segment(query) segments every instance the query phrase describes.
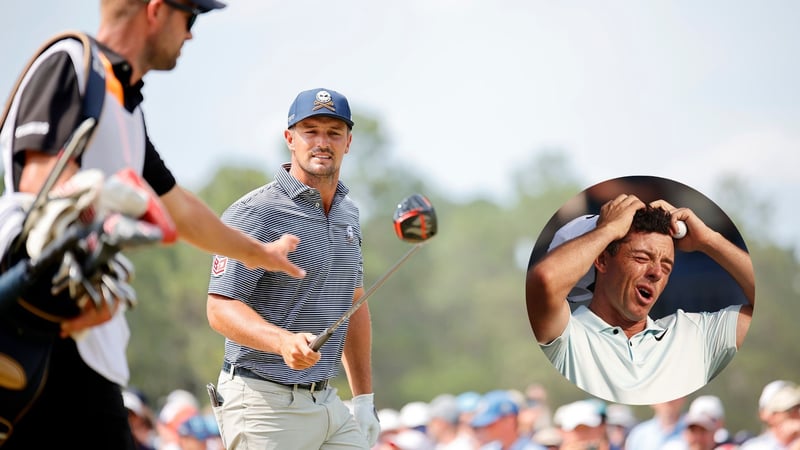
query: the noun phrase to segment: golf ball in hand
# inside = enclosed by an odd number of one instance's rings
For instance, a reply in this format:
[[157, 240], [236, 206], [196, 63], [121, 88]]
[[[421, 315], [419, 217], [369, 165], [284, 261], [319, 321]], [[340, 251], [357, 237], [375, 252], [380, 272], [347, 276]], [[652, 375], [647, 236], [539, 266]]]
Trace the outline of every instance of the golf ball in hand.
[[680, 239], [686, 236], [687, 232], [687, 227], [684, 221], [680, 220], [679, 219], [676, 223], [678, 230], [678, 231], [671, 236], [675, 239]]

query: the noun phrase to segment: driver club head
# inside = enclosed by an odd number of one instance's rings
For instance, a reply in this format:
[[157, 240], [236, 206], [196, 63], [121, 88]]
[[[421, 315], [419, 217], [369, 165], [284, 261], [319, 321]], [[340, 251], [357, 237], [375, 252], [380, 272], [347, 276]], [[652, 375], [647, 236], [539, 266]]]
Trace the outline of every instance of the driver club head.
[[428, 240], [436, 234], [438, 224], [435, 211], [429, 199], [420, 194], [414, 194], [405, 198], [398, 204], [393, 217], [394, 227], [396, 234], [402, 241], [414, 243], [418, 243]]

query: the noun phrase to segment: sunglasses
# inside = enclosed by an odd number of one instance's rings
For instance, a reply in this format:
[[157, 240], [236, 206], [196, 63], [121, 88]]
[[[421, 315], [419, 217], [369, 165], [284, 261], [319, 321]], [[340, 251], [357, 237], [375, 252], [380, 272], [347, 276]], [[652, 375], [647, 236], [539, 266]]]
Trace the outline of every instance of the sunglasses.
[[190, 14], [187, 21], [187, 31], [190, 31], [196, 20], [198, 15], [202, 13], [201, 9], [196, 8], [180, 3], [175, 0], [163, 0], [166, 4], [178, 10], [186, 12]]

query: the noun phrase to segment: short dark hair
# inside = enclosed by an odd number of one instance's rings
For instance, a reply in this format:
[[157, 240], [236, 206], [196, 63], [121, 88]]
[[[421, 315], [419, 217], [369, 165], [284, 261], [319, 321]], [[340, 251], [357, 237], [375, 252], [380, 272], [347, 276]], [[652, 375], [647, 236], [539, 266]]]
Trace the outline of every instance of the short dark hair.
[[654, 207], [648, 205], [636, 211], [628, 233], [625, 237], [611, 242], [605, 249], [613, 256], [618, 252], [620, 244], [626, 241], [631, 232], [658, 233], [668, 235], [670, 234], [671, 217], [671, 213], [660, 207]]

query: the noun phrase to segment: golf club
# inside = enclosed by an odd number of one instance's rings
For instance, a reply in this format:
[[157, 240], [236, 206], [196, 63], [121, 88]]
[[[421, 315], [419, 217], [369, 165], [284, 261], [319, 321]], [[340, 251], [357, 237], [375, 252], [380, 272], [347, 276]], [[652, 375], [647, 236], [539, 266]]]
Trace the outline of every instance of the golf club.
[[96, 123], [95, 118], [89, 117], [79, 124], [70, 136], [59, 154], [54, 167], [48, 175], [39, 191], [37, 193], [30, 207], [26, 212], [23, 220], [22, 229], [20, 236], [15, 245], [17, 246], [26, 239], [29, 232], [33, 224], [35, 216], [46, 202], [48, 195], [68, 165], [69, 161], [79, 158], [85, 149], [93, 133]]
[[420, 194], [414, 194], [400, 201], [395, 211], [393, 218], [394, 228], [398, 238], [405, 242], [416, 243], [411, 249], [385, 273], [334, 323], [317, 336], [310, 346], [314, 351], [318, 351], [328, 340], [339, 326], [352, 316], [385, 281], [432, 237], [437, 233], [437, 221], [435, 211], [430, 201], [424, 196]]

